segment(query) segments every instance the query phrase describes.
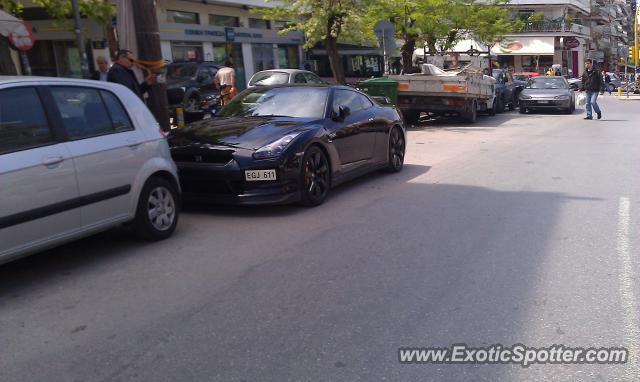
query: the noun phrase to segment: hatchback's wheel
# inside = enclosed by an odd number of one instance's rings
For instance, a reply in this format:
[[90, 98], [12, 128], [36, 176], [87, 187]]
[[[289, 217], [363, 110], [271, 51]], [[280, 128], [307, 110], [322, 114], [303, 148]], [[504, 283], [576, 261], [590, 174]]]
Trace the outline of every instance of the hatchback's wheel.
[[328, 160], [326, 156], [322, 150], [316, 146], [312, 146], [308, 148], [303, 157], [303, 163], [301, 177], [302, 191], [302, 201], [305, 205], [312, 206], [316, 206], [322, 204], [328, 195], [330, 187], [330, 168]]
[[175, 229], [178, 221], [179, 209], [177, 191], [173, 185], [165, 179], [155, 177], [148, 180], [141, 193], [138, 203], [134, 224], [134, 228], [137, 234], [144, 239], [152, 241], [161, 240], [170, 236]]
[[393, 127], [390, 133], [389, 140], [389, 157], [388, 162], [387, 171], [392, 172], [398, 172], [402, 170], [404, 159], [406, 146], [404, 136], [399, 127]]

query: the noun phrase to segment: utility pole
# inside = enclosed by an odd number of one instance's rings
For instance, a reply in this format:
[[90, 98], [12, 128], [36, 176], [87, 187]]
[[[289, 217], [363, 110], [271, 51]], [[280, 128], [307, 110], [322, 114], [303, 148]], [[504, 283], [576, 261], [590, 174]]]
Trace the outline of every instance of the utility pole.
[[76, 37], [76, 42], [78, 46], [78, 50], [80, 57], [80, 62], [81, 72], [82, 78], [89, 78], [90, 76], [87, 56], [81, 32], [80, 25], [80, 17], [78, 4], [78, 0], [71, 0], [74, 22], [74, 30]]
[[[157, 18], [156, 13], [156, 0], [137, 0], [132, 2], [133, 13], [135, 20], [135, 25], [138, 53], [138, 59], [141, 61], [151, 62], [160, 64], [164, 62], [162, 57]], [[157, 83], [153, 85], [149, 91], [148, 107], [159, 123], [162, 130], [166, 131], [170, 131], [169, 118], [169, 110], [166, 85], [163, 83]]]

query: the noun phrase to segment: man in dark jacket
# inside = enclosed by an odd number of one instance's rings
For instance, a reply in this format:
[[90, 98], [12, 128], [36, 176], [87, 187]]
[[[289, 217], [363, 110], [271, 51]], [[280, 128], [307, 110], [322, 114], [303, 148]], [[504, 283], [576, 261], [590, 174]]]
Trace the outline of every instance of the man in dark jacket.
[[585, 71], [582, 76], [582, 86], [580, 91], [586, 91], [586, 108], [587, 116], [583, 119], [589, 120], [593, 120], [592, 109], [597, 113], [597, 120], [602, 118], [601, 110], [597, 102], [598, 95], [603, 86], [603, 79], [599, 72], [593, 68], [593, 63], [589, 58], [585, 62]]
[[131, 69], [136, 62], [135, 58], [130, 50], [120, 50], [117, 55], [117, 59], [109, 71], [107, 79], [110, 82], [118, 83], [128, 88], [133, 92], [141, 99], [143, 99], [143, 94], [149, 90], [150, 86], [156, 82], [156, 76], [153, 74], [149, 75], [142, 83], [138, 83], [134, 73]]

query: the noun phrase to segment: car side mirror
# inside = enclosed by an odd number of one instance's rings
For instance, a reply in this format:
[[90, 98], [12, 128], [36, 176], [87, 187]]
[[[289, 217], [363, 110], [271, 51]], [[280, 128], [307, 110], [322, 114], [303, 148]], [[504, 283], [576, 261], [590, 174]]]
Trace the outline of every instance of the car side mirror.
[[337, 121], [343, 121], [350, 115], [350, 111], [349, 107], [345, 106], [339, 106], [337, 115], [334, 115], [333, 119]]

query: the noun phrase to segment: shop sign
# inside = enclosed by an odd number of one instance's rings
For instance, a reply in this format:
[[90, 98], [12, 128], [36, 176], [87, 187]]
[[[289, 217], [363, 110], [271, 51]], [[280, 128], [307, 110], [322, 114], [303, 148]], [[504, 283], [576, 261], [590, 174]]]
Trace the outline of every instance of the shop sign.
[[574, 37], [566, 37], [564, 40], [564, 46], [567, 48], [572, 49], [577, 48], [581, 45], [580, 44], [579, 40]]

